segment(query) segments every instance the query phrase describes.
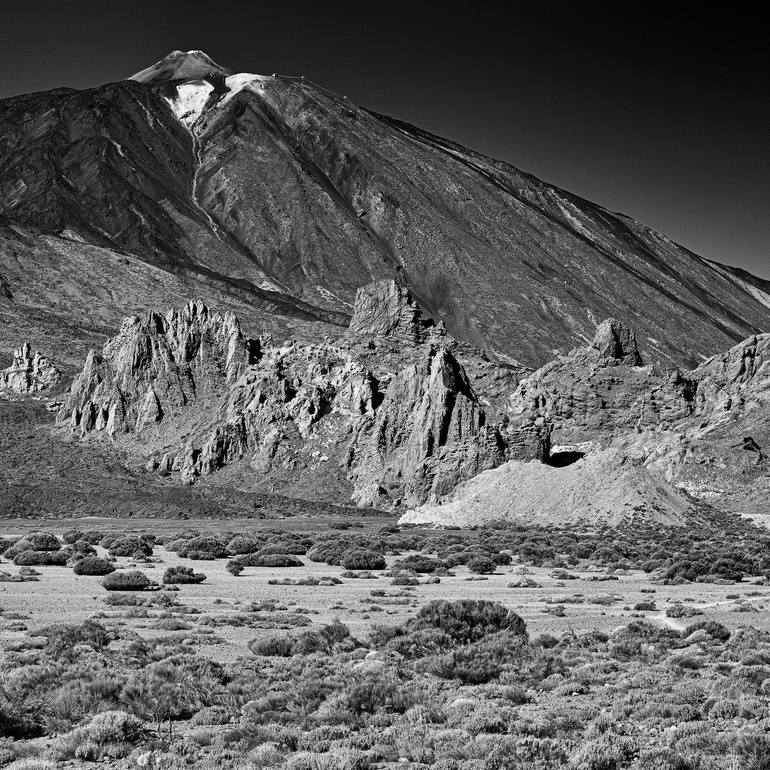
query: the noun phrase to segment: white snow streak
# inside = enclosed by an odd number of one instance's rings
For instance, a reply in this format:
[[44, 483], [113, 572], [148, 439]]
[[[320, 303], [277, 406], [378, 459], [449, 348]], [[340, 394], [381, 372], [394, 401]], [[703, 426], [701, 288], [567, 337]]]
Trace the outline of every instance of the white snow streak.
[[211, 93], [215, 87], [205, 80], [179, 84], [176, 89], [176, 95], [174, 99], [166, 98], [167, 102], [179, 120], [189, 128], [193, 126], [202, 113]]

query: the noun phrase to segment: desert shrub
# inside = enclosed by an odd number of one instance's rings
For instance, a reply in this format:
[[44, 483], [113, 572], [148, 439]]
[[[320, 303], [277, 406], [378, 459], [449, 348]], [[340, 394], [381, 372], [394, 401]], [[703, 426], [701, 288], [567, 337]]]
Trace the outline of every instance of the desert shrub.
[[370, 549], [360, 548], [350, 548], [341, 555], [340, 562], [341, 566], [347, 570], [380, 570], [386, 568], [386, 563], [383, 555]]
[[526, 636], [526, 624], [520, 616], [499, 603], [486, 600], [463, 600], [451, 602], [444, 600], [433, 601], [421, 608], [415, 617], [409, 620], [405, 627], [409, 631], [425, 628], [435, 628], [443, 630], [458, 643], [466, 643], [481, 640], [485, 635], [505, 631], [522, 636]]
[[307, 553], [307, 547], [302, 543], [289, 540], [277, 540], [279, 541], [270, 542], [263, 546], [258, 552], [260, 555], [279, 554], [286, 554], [303, 555]]
[[227, 552], [231, 555], [254, 553], [258, 552], [264, 546], [264, 541], [256, 537], [245, 535], [235, 535], [227, 544]]
[[349, 629], [339, 621], [335, 621], [319, 629], [305, 631], [296, 636], [275, 636], [262, 639], [256, 639], [249, 643], [249, 648], [254, 654], [269, 657], [290, 657], [294, 655], [306, 655], [317, 652], [328, 654], [343, 652], [355, 649], [359, 644], [351, 635]]
[[19, 566], [23, 565], [28, 566], [62, 566], [66, 564], [67, 560], [67, 554], [63, 551], [37, 550], [23, 550], [14, 557], [13, 561], [15, 565]]
[[228, 556], [228, 541], [223, 538], [213, 535], [199, 535], [183, 541], [176, 550], [180, 557], [196, 560], [212, 560], [220, 558], [224, 558]]
[[372, 638], [376, 646], [385, 646], [409, 659], [417, 659], [446, 653], [456, 646], [456, 640], [441, 629], [433, 628], [418, 629], [403, 635], [394, 635], [388, 632], [387, 627], [379, 627], [372, 630]]
[[691, 617], [703, 614], [703, 611], [697, 608], [686, 605], [682, 603], [675, 603], [668, 607], [665, 612], [666, 616], [672, 618], [677, 619]]
[[244, 566], [241, 562], [236, 559], [232, 559], [227, 562], [225, 566], [227, 571], [232, 574], [236, 576], [240, 575], [244, 571]]
[[140, 591], [146, 589], [151, 583], [150, 579], [143, 573], [137, 570], [129, 571], [116, 571], [107, 575], [102, 579], [101, 584], [107, 591]]
[[74, 561], [89, 556], [96, 556], [97, 553], [93, 546], [84, 541], [80, 540], [74, 544], [68, 546], [61, 550], [67, 555], [68, 560]]
[[163, 581], [164, 584], [197, 584], [206, 580], [206, 575], [202, 573], [194, 572], [191, 567], [175, 566], [167, 569], [164, 574]]
[[123, 711], [106, 711], [93, 717], [88, 725], [74, 730], [58, 738], [53, 747], [54, 756], [59, 760], [74, 759], [96, 761], [108, 756], [115, 758], [123, 757], [130, 753], [136, 743], [145, 738], [145, 733], [141, 720]]
[[75, 529], [71, 529], [62, 534], [62, 539], [65, 544], [69, 545], [73, 544], [78, 541], [84, 536], [85, 532]]
[[467, 561], [467, 567], [471, 572], [479, 574], [490, 574], [495, 572], [497, 565], [492, 559], [485, 556], [476, 556]]
[[526, 638], [516, 631], [506, 630], [484, 637], [478, 641], [460, 646], [448, 653], [428, 662], [429, 671], [443, 678], [459, 679], [463, 684], [475, 685], [487, 683], [497, 678], [507, 664], [520, 664], [528, 649]]
[[32, 532], [26, 534], [7, 549], [5, 555], [9, 558], [13, 558], [16, 554], [25, 550], [40, 551], [59, 551], [61, 544], [57, 537], [51, 533], [45, 532]]
[[724, 625], [713, 620], [700, 620], [688, 625], [682, 633], [682, 637], [686, 638], [698, 630], [703, 629], [711, 638], [722, 641], [727, 641], [730, 637], [730, 631]]
[[635, 603], [633, 607], [634, 611], [640, 611], [638, 612], [649, 611], [656, 611], [657, 607], [655, 602], [650, 600], [646, 600]]
[[246, 554], [232, 559], [245, 567], [300, 567], [304, 566], [302, 561], [294, 555], [288, 554], [271, 554], [261, 555], [257, 553], [255, 554]]
[[90, 575], [103, 576], [111, 573], [115, 571], [115, 567], [111, 561], [94, 556], [88, 556], [75, 562], [73, 566], [73, 572], [77, 575]]
[[230, 723], [231, 713], [225, 706], [216, 705], [204, 707], [193, 716], [191, 723], [195, 725], [221, 725]]
[[770, 738], [767, 734], [745, 733], [738, 736], [733, 749], [734, 753], [739, 759], [741, 768], [747, 770], [770, 770]]
[[152, 555], [153, 551], [152, 546], [140, 537], [132, 536], [118, 538], [112, 541], [108, 547], [108, 551], [110, 555], [118, 557], [146, 557]]
[[447, 569], [447, 565], [445, 561], [417, 554], [419, 555], [411, 555], [397, 561], [393, 566], [394, 571], [403, 570], [418, 573], [430, 573]]
[[639, 752], [639, 747], [632, 737], [605, 734], [593, 740], [585, 741], [571, 756], [569, 766], [575, 770], [612, 770], [616, 768], [625, 767]]
[[415, 574], [407, 572], [400, 572], [391, 579], [391, 584], [395, 586], [418, 586], [420, 581]]
[[57, 657], [66, 652], [70, 652], [78, 645], [85, 645], [97, 650], [103, 649], [116, 637], [97, 621], [89, 619], [80, 624], [55, 623], [30, 633], [31, 636], [38, 636], [47, 638], [47, 649], [50, 654]]
[[613, 657], [619, 660], [630, 660], [638, 657], [651, 656], [655, 657], [674, 646], [680, 637], [679, 633], [673, 629], [661, 627], [644, 620], [639, 620], [630, 623], [613, 634], [610, 652]]

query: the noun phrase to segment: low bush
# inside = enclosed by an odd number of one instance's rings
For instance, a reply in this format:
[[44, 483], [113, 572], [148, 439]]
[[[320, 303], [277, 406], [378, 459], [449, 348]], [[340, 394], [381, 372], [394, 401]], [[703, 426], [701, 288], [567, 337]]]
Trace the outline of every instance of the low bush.
[[64, 566], [67, 561], [67, 554], [63, 551], [29, 550], [24, 550], [16, 555], [13, 560], [14, 564], [18, 566]]
[[94, 556], [89, 556], [75, 562], [73, 566], [73, 572], [77, 575], [86, 575], [103, 576], [111, 573], [115, 571], [115, 566], [111, 561]]
[[116, 571], [107, 575], [102, 579], [101, 584], [107, 591], [140, 591], [144, 590], [152, 584], [150, 580], [143, 572], [136, 570], [129, 571]]
[[347, 570], [378, 570], [385, 569], [386, 565], [385, 559], [383, 555], [370, 549], [360, 548], [351, 548], [342, 554], [340, 560], [340, 565]]
[[304, 566], [302, 561], [294, 555], [288, 554], [268, 554], [262, 555], [258, 554], [248, 554], [237, 557], [233, 560], [245, 567], [269, 567], [273, 568], [294, 567], [300, 567]]
[[467, 561], [467, 566], [470, 571], [477, 574], [491, 574], [495, 572], [497, 565], [492, 559], [485, 556], [476, 556]]
[[447, 565], [445, 561], [421, 555], [411, 555], [397, 561], [393, 566], [393, 570], [402, 570], [411, 571], [417, 573], [431, 573], [437, 571], [442, 571], [447, 569]]
[[118, 557], [132, 557], [137, 558], [150, 556], [153, 552], [152, 546], [141, 538], [134, 536], [116, 538], [109, 544], [108, 551], [110, 555]]
[[213, 535], [200, 535], [185, 540], [176, 544], [176, 550], [180, 557], [196, 560], [212, 560], [220, 558], [224, 558], [228, 556], [228, 541], [221, 537]]
[[19, 554], [25, 551], [43, 552], [47, 551], [54, 552], [59, 551], [61, 544], [56, 536], [50, 533], [42, 532], [33, 532], [25, 534], [22, 538], [11, 544], [5, 549], [4, 554], [8, 559], [14, 559]]
[[204, 573], [194, 572], [191, 567], [175, 566], [167, 569], [164, 574], [163, 581], [164, 584], [197, 584], [206, 580], [206, 576]]
[[136, 717], [123, 711], [106, 711], [93, 717], [87, 726], [80, 727], [58, 738], [53, 747], [54, 756], [58, 760], [76, 759], [88, 761], [98, 761], [105, 757], [116, 758], [125, 757], [133, 750], [134, 746], [146, 737], [142, 721]]
[[451, 602], [444, 600], [433, 601], [421, 608], [415, 617], [406, 622], [405, 628], [409, 631], [425, 628], [436, 628], [444, 631], [458, 643], [467, 643], [477, 641], [489, 634], [505, 631], [521, 636], [526, 636], [526, 624], [520, 616], [500, 603], [486, 600], [463, 600]]

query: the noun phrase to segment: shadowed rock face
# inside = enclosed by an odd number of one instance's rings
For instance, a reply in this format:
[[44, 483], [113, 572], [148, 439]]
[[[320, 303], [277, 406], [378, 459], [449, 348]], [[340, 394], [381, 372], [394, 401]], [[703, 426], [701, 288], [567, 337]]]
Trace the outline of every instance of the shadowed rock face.
[[[13, 234], [0, 245], [0, 309], [32, 316], [19, 301], [27, 281], [38, 280], [42, 264], [55, 280], [58, 266], [48, 258], [53, 245], [39, 235], [63, 237], [84, 264], [97, 257], [95, 246], [141, 261], [161, 273], [157, 291], [164, 303], [151, 305], [132, 281], [137, 311], [180, 304], [180, 276], [203, 281], [226, 298], [273, 304], [279, 314], [346, 326], [358, 289], [376, 280], [395, 279], [455, 338], [536, 366], [594, 336], [597, 319], [615, 317], [634, 329], [645, 360], [688, 366], [767, 328], [770, 287], [752, 276], [708, 263], [641, 224], [554, 187], [514, 168], [398, 121], [361, 109], [309, 82], [281, 76], [233, 75], [198, 51], [176, 52], [129, 80], [85, 91], [62, 89], [0, 101], [0, 216]], [[125, 282], [106, 276], [100, 303], [113, 311]], [[69, 324], [80, 324], [78, 311], [62, 300], [50, 311]], [[13, 255], [26, 247], [35, 257], [21, 272]], [[72, 328], [73, 343], [81, 342], [86, 332]]]
[[[328, 340], [307, 346], [294, 341], [278, 344], [267, 334], [257, 340], [245, 339], [233, 314], [216, 314], [200, 303], [190, 303], [182, 310], [127, 319], [118, 335], [107, 342], [101, 354], [91, 351], [82, 372], [76, 377], [61, 410], [58, 420], [80, 435], [102, 432], [122, 441], [147, 470], [193, 482], [232, 465], [247, 484], [317, 485], [314, 494], [325, 499], [347, 497], [360, 505], [416, 504], [445, 497], [459, 482], [510, 459], [542, 458], [547, 452], [547, 430], [542, 424], [506, 434], [501, 423], [491, 424], [463, 366], [450, 349], [458, 344], [423, 319], [405, 291], [386, 280], [361, 291], [354, 313], [359, 325], [341, 341]], [[367, 364], [378, 344], [399, 345], [399, 354], [391, 359], [382, 355], [376, 373]], [[485, 371], [489, 364], [469, 353], [475, 371]], [[383, 333], [380, 341], [362, 333], [368, 328]]]
[[32, 353], [30, 343], [26, 342], [15, 351], [12, 364], [4, 370], [0, 371], [0, 391], [9, 390], [18, 393], [34, 393], [47, 390], [59, 383], [61, 379], [61, 373], [53, 363], [39, 352]]

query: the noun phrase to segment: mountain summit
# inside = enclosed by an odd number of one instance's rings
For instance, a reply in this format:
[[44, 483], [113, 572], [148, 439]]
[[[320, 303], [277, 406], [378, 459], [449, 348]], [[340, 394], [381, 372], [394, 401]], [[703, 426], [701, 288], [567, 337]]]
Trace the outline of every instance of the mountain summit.
[[53, 334], [66, 353], [94, 343], [124, 315], [177, 304], [192, 296], [237, 312], [244, 325], [318, 336], [313, 323], [346, 328], [358, 288], [374, 281], [392, 279], [407, 287], [429, 316], [443, 322], [451, 335], [504, 360], [538, 367], [553, 355], [591, 340], [601, 319], [614, 318], [635, 329], [642, 358], [692, 366], [741, 339], [768, 329], [770, 282], [708, 262], [641, 223], [541, 181], [531, 175], [398, 120], [364, 109], [302, 78], [231, 73], [201, 51], [176, 51], [127, 80], [84, 91], [65, 89], [0, 100], [0, 318], [18, 332], [0, 344], [10, 352], [20, 339]]
[[198, 50], [183, 51], [175, 50], [151, 66], [133, 75], [130, 79], [140, 83], [153, 84], [175, 81], [196, 80], [211, 78], [222, 78], [233, 73], [217, 64], [206, 54], [202, 51]]

